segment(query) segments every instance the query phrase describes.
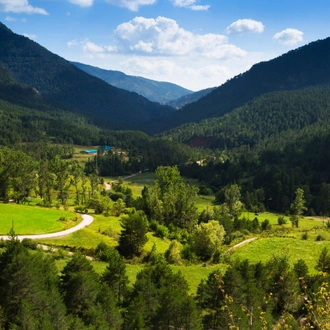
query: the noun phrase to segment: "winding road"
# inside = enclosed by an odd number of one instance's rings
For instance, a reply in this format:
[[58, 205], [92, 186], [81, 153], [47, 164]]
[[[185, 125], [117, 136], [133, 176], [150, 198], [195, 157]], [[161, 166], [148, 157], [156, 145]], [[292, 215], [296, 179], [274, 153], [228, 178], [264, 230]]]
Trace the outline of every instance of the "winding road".
[[[70, 234], [90, 225], [93, 222], [94, 218], [90, 215], [85, 214], [81, 214], [81, 215], [83, 219], [78, 225], [69, 229], [59, 232], [45, 234], [29, 235], [18, 235], [17, 237], [20, 241], [24, 239], [24, 238], [33, 239], [38, 239], [51, 238], [63, 236]], [[0, 239], [7, 240], [11, 238], [7, 235], [3, 236], [0, 236]]]

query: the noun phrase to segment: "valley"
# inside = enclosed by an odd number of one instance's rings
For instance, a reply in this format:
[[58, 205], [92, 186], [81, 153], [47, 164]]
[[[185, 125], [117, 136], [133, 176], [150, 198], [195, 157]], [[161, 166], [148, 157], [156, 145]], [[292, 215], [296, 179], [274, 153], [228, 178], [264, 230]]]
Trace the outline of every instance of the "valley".
[[[156, 100], [107, 82], [104, 76], [114, 72], [100, 72], [94, 67], [79, 69], [83, 64], [69, 62], [23, 36], [14, 33], [1, 23], [0, 28], [0, 235], [9, 235], [9, 240], [0, 240], [0, 328], [9, 329], [228, 329], [326, 329], [330, 319], [329, 308], [330, 244], [330, 131], [329, 38], [313, 42], [269, 61], [260, 63], [218, 87], [194, 93], [181, 87], [128, 77], [130, 86], [147, 84], [158, 95]], [[94, 217], [88, 226], [63, 236], [17, 240], [17, 235], [49, 234], [75, 228], [81, 221], [81, 215]]]

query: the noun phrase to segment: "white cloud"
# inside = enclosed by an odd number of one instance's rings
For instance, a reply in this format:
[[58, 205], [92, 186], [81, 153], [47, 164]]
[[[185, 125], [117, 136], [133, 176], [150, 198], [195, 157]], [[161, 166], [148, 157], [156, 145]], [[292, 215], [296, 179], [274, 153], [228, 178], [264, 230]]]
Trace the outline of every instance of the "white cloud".
[[115, 35], [117, 38], [117, 42], [120, 46], [120, 50], [124, 53], [129, 53], [135, 51], [142, 53], [156, 55], [177, 56], [196, 55], [208, 58], [220, 59], [229, 58], [234, 56], [242, 57], [246, 55], [245, 51], [234, 45], [228, 43], [228, 37], [218, 34], [204, 34], [206, 35], [195, 34], [180, 27], [175, 20], [163, 17], [159, 17], [155, 19], [149, 19], [141, 17], [137, 17], [130, 21], [119, 25], [115, 31]]
[[101, 46], [99, 46], [89, 41], [88, 41], [84, 43], [83, 48], [84, 52], [91, 53], [104, 53], [105, 51], [103, 47]]
[[17, 21], [17, 18], [8, 16], [6, 16], [5, 19], [5, 21], [12, 22], [13, 22]]
[[23, 36], [24, 36], [32, 40], [38, 39], [37, 38], [37, 36], [33, 34], [28, 34], [24, 33]]
[[70, 3], [81, 6], [82, 7], [89, 7], [93, 5], [94, 0], [68, 0]]
[[23, 13], [26, 14], [35, 14], [48, 15], [48, 14], [46, 10], [41, 8], [35, 7], [29, 4], [28, 0], [0, 0], [0, 11], [3, 12], [11, 12], [19, 14]]
[[264, 30], [264, 26], [262, 22], [253, 20], [251, 19], [239, 19], [226, 28], [226, 33], [230, 34], [231, 33], [241, 34], [246, 33], [251, 33], [249, 32], [256, 33], [262, 33]]
[[138, 11], [140, 6], [149, 5], [153, 5], [158, 0], [106, 0], [107, 3], [115, 5], [121, 7], [126, 8], [132, 11]]
[[184, 8], [188, 8], [192, 10], [197, 11], [208, 10], [210, 7], [210, 5], [196, 5], [197, 0], [171, 0], [174, 6]]
[[136, 75], [146, 75], [150, 74], [155, 75], [170, 75], [175, 72], [178, 74], [182, 73], [182, 68], [177, 67], [173, 61], [161, 59], [146, 58], [136, 57], [132, 57], [125, 61], [121, 62], [122, 67], [132, 73]]
[[193, 5], [189, 7], [191, 10], [196, 11], [205, 11], [209, 9], [210, 7], [210, 5]]
[[90, 39], [84, 38], [86, 39], [78, 40], [72, 40], [66, 43], [69, 48], [75, 48], [73, 47], [81, 46], [84, 53], [85, 53], [92, 57], [97, 56], [105, 57], [108, 54], [117, 52], [117, 51], [116, 47], [110, 46], [108, 46], [98, 45], [90, 41], [88, 40]]
[[172, 0], [172, 1], [174, 5], [174, 6], [181, 7], [188, 7], [192, 5], [197, 1], [195, 0]]
[[279, 44], [291, 46], [303, 41], [303, 32], [296, 29], [288, 28], [278, 33], [277, 33], [273, 36], [273, 40]]
[[206, 64], [190, 62], [185, 60], [181, 62], [173, 61], [165, 58], [154, 58], [150, 57], [146, 58], [135, 56], [120, 62], [121, 70], [131, 75], [141, 76], [160, 81], [171, 81], [182, 86], [184, 86], [193, 90], [200, 90], [212, 86], [218, 86], [238, 72], [232, 71], [227, 65], [211, 64]]

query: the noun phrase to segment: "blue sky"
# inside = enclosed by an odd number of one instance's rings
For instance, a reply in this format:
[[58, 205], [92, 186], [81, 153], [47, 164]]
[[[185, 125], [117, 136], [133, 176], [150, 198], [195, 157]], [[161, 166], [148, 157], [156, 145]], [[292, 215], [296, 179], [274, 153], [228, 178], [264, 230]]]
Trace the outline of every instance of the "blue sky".
[[0, 20], [14, 32], [26, 36], [67, 60], [76, 61], [106, 69], [115, 70], [160, 81], [169, 81], [195, 91], [208, 87], [219, 86], [228, 79], [249, 69], [253, 64], [273, 58], [293, 49], [319, 39], [324, 39], [330, 35], [330, 0], [288, 0], [284, 1], [266, 0], [0, 0]]

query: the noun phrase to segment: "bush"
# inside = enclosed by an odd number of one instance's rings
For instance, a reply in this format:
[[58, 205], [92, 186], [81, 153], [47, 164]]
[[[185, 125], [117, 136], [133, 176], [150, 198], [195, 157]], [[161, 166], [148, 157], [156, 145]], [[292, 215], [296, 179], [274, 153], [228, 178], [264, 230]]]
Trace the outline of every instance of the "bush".
[[24, 238], [22, 241], [23, 246], [27, 248], [32, 250], [36, 250], [38, 245], [37, 244], [36, 242], [31, 239], [27, 238]]
[[272, 227], [268, 219], [265, 219], [261, 224], [261, 228], [263, 231], [270, 230], [271, 230]]
[[171, 264], [181, 265], [181, 259], [180, 252], [181, 244], [175, 240], [173, 241], [172, 241], [167, 251], [166, 251], [164, 255], [168, 263]]
[[84, 205], [78, 205], [74, 207], [75, 211], [75, 212], [80, 213], [84, 213], [84, 214], [88, 213], [88, 210], [86, 206]]
[[306, 232], [304, 233], [303, 233], [301, 237], [303, 241], [304, 240], [307, 240], [308, 238], [308, 233]]
[[283, 225], [287, 223], [286, 218], [285, 220], [284, 216], [279, 216], [278, 219], [278, 225]]
[[105, 243], [104, 242], [100, 242], [96, 248], [95, 253], [97, 257], [100, 261], [108, 262], [113, 249]]
[[169, 232], [168, 228], [166, 226], [162, 225], [158, 225], [156, 232], [156, 235], [161, 238], [166, 238], [168, 236]]
[[201, 195], [208, 196], [213, 194], [213, 193], [212, 189], [204, 185], [201, 185], [199, 188], [199, 195]]
[[322, 235], [320, 234], [318, 234], [315, 240], [316, 241], [324, 241], [325, 239], [326, 238]]
[[158, 223], [156, 220], [152, 220], [149, 225], [149, 229], [155, 232], [156, 232], [159, 224]]

